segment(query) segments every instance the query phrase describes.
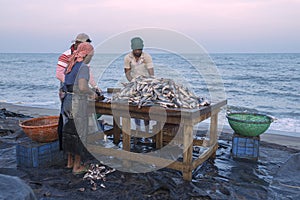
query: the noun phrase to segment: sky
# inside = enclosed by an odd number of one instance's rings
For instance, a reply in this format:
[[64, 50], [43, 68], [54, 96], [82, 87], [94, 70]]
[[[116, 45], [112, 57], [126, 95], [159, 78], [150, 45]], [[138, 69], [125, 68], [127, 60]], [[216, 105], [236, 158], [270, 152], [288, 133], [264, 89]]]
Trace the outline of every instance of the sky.
[[[204, 47], [208, 53], [300, 53], [300, 0], [171, 0], [153, 0], [149, 1], [137, 0], [87, 0], [83, 1], [75, 0], [53, 0], [49, 1], [31, 0], [0, 0], [0, 53], [60, 53], [67, 49], [78, 33], [85, 32], [91, 37], [94, 45], [100, 44], [110, 38], [128, 31], [150, 27], [175, 31], [188, 37]], [[172, 43], [177, 43], [176, 39]]]

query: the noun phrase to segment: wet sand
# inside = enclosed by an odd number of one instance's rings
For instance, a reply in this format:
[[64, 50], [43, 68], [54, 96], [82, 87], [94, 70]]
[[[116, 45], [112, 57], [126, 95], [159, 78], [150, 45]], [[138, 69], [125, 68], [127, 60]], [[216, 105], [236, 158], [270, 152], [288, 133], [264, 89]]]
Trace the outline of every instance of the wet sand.
[[48, 116], [55, 115], [59, 115], [59, 110], [53, 109], [41, 108], [35, 107], [31, 107], [19, 105], [2, 102], [0, 102], [0, 109], [3, 108], [4, 108], [12, 112], [19, 114], [27, 115], [33, 117]]
[[[286, 161], [300, 152], [300, 143], [299, 138], [272, 134], [262, 134], [259, 152], [259, 158], [257, 162], [251, 162], [243, 160], [237, 160], [232, 158], [230, 153], [231, 149], [231, 144], [232, 130], [228, 129], [224, 129], [218, 140], [219, 146], [215, 159], [209, 159], [196, 169], [193, 174], [193, 179], [191, 182], [183, 181], [181, 172], [165, 168], [160, 170], [142, 174], [128, 173], [117, 171], [107, 175], [105, 182], [101, 181], [96, 182], [99, 186], [102, 182], [106, 188], [98, 187], [96, 191], [91, 190], [90, 183], [82, 179], [82, 176], [76, 176], [72, 174], [70, 170], [64, 168], [65, 164], [65, 160], [52, 166], [43, 169], [39, 168], [27, 168], [16, 166], [15, 155], [15, 151], [16, 141], [25, 136], [18, 126], [19, 117], [13, 117], [0, 120], [0, 125], [3, 129], [11, 129], [11, 135], [1, 136], [0, 141], [1, 158], [0, 161], [0, 173], [19, 177], [27, 183], [33, 190], [38, 199], [154, 199], [275, 199], [296, 198], [299, 190], [300, 183], [295, 180], [292, 184], [278, 181], [278, 171], [285, 166]], [[46, 109], [18, 106], [4, 103], [0, 103], [0, 107], [16, 113], [35, 117], [47, 115], [58, 115], [58, 110]], [[100, 163], [95, 159], [91, 156], [86, 162], [93, 163]], [[294, 176], [296, 180], [299, 173], [299, 169], [295, 166]], [[79, 191], [80, 188], [85, 188], [85, 191]]]

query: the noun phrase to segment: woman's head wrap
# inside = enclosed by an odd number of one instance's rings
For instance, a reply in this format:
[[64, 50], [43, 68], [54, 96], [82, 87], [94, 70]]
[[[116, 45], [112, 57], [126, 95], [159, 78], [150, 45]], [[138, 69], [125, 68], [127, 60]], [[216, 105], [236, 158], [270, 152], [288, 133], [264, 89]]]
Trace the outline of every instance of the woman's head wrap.
[[79, 44], [77, 50], [74, 51], [74, 52], [69, 59], [69, 63], [65, 72], [65, 74], [68, 74], [72, 69], [74, 65], [78, 62], [79, 62], [83, 61], [86, 56], [92, 53], [93, 53], [94, 49], [92, 45], [91, 44], [87, 42], [84, 42]]

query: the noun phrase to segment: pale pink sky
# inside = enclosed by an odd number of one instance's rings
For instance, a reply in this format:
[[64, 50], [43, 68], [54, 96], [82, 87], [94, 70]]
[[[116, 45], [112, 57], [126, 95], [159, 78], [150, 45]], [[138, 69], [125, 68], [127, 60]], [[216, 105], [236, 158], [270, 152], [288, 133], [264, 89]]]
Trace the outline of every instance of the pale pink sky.
[[61, 52], [69, 46], [72, 39], [80, 32], [87, 32], [92, 39], [94, 44], [98, 44], [108, 38], [121, 32], [148, 27], [164, 28], [174, 30], [184, 34], [192, 38], [204, 47], [210, 53], [219, 52], [300, 52], [300, 0], [183, 0], [175, 0], [171, 1], [161, 0], [142, 1], [132, 0], [96, 0], [92, 1], [66, 0], [62, 1], [54, 0], [50, 1], [26, 0], [1, 0], [0, 5], [0, 35], [1, 41], [0, 52]]

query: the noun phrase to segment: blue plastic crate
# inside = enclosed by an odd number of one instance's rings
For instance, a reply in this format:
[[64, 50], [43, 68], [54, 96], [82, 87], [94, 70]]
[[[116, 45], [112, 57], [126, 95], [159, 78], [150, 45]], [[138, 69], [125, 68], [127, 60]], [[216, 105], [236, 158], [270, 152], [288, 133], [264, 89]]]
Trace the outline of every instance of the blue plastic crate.
[[16, 145], [16, 153], [17, 165], [20, 167], [43, 167], [52, 165], [57, 163], [63, 159], [63, 154], [59, 149], [59, 141], [56, 141], [48, 143], [41, 143], [35, 142], [28, 138], [28, 139]]
[[232, 156], [233, 158], [248, 159], [252, 160], [257, 161], [259, 156], [259, 148], [260, 138], [259, 136], [255, 137], [251, 137], [243, 136], [236, 134], [234, 134], [232, 140], [232, 152], [231, 150]]

